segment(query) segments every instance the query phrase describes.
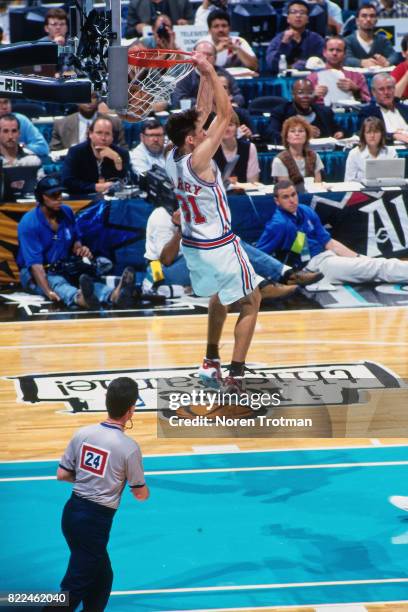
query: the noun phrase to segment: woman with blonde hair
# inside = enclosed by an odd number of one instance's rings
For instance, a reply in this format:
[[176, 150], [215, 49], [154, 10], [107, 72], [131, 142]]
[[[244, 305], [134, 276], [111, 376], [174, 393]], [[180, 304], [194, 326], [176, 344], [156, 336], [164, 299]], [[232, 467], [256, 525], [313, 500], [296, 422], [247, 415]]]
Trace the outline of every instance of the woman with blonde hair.
[[345, 173], [345, 181], [355, 181], [359, 182], [366, 177], [366, 161], [369, 159], [393, 159], [398, 157], [395, 148], [386, 146], [385, 142], [386, 138], [386, 130], [384, 122], [380, 118], [374, 117], [368, 117], [363, 121], [359, 135], [360, 141], [359, 145], [352, 149], [347, 157]]
[[213, 157], [223, 175], [228, 163], [230, 165], [228, 170], [230, 183], [233, 183], [237, 181], [242, 183], [249, 182], [257, 182], [259, 179], [260, 170], [256, 147], [254, 144], [245, 138], [240, 137], [239, 131], [240, 127], [240, 121], [236, 113], [233, 111], [229, 125], [226, 129], [220, 146]]
[[272, 165], [272, 176], [276, 182], [289, 178], [295, 185], [297, 191], [300, 192], [304, 191], [305, 177], [312, 177], [315, 182], [321, 182], [322, 178], [321, 171], [324, 167], [321, 159], [319, 155], [310, 149], [309, 142], [312, 136], [312, 131], [308, 122], [299, 116], [294, 116], [285, 120], [282, 127], [282, 142], [286, 150], [277, 155], [273, 160]]

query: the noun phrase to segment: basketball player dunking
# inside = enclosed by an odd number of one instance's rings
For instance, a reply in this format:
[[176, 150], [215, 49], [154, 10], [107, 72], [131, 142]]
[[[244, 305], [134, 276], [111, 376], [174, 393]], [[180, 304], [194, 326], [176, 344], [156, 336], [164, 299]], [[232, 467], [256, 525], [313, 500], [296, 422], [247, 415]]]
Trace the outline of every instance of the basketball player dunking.
[[[172, 181], [181, 210], [182, 244], [194, 291], [197, 296], [211, 296], [209, 305], [207, 351], [198, 375], [204, 382], [213, 386], [222, 386], [226, 392], [242, 391], [246, 357], [254, 331], [260, 302], [259, 283], [262, 279], [256, 275], [238, 238], [231, 230], [231, 219], [226, 195], [220, 173], [212, 159], [229, 124], [232, 110], [228, 96], [211, 64], [201, 54], [196, 54], [193, 59], [201, 75], [196, 108], [172, 115], [167, 124], [167, 133], [174, 146], [167, 158], [166, 169]], [[232, 303], [238, 307], [239, 315], [234, 332], [234, 346], [229, 374], [223, 382], [220, 364], [219, 343], [228, 308]], [[203, 127], [215, 102], [216, 118], [206, 132]]]

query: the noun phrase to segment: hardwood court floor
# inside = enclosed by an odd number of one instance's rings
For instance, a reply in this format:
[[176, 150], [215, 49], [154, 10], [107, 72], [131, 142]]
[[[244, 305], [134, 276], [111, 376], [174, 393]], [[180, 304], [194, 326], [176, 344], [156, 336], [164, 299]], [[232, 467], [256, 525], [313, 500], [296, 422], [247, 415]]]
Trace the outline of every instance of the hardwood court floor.
[[[206, 329], [206, 316], [190, 316], [113, 319], [74, 320], [45, 322], [5, 323], [0, 325], [0, 347], [2, 358], [0, 365], [0, 403], [3, 425], [0, 435], [0, 460], [57, 459], [76, 428], [100, 420], [100, 414], [61, 412], [61, 403], [55, 402], [32, 404], [17, 403], [13, 382], [3, 377], [58, 372], [76, 372], [184, 366], [198, 364], [202, 359]], [[376, 309], [260, 313], [254, 340], [248, 358], [248, 362], [258, 362], [272, 366], [287, 366], [296, 364], [347, 363], [364, 360], [375, 361], [403, 378], [408, 379], [408, 308], [379, 308]], [[339, 439], [323, 439], [222, 438], [208, 440], [184, 439], [157, 439], [155, 415], [140, 413], [135, 417], [135, 427], [132, 433], [139, 442], [145, 454], [190, 453], [197, 444], [235, 444], [241, 449], [321, 447], [397, 443], [405, 444], [407, 440], [396, 437], [370, 441], [367, 437]], [[226, 363], [230, 358], [235, 315], [230, 315], [227, 320], [222, 347], [222, 357]], [[402, 612], [408, 610], [408, 604], [366, 605], [369, 612]], [[312, 612], [313, 608], [299, 606], [298, 611]], [[272, 608], [277, 612], [286, 608]]]
[[[206, 316], [190, 316], [78, 320], [44, 322], [6, 323], [0, 325], [1, 377], [60, 372], [76, 372], [183, 366], [198, 364], [202, 358], [206, 333]], [[326, 363], [348, 363], [363, 360], [374, 361], [393, 371], [402, 378], [408, 379], [408, 310], [403, 307], [337, 311], [300, 311], [265, 313], [260, 314], [248, 361], [277, 366]], [[58, 458], [75, 428], [98, 420], [99, 415], [88, 413], [71, 414], [58, 412], [64, 407], [58, 402], [31, 404], [17, 403], [13, 382], [0, 378], [0, 404], [5, 425], [0, 435], [0, 460]], [[136, 416], [134, 434], [141, 444], [144, 454], [191, 452], [193, 445], [235, 443], [242, 449], [306, 447], [312, 444], [311, 440], [254, 439], [246, 438], [201, 440], [157, 439], [155, 415], [141, 413]], [[227, 320], [222, 347], [222, 357], [226, 363], [230, 359], [235, 315], [230, 315]], [[320, 446], [339, 445], [339, 440], [320, 439], [314, 443]], [[362, 439], [348, 438], [342, 444], [362, 445]], [[394, 437], [401, 434], [397, 422], [394, 428]], [[341, 437], [341, 427], [333, 430]]]

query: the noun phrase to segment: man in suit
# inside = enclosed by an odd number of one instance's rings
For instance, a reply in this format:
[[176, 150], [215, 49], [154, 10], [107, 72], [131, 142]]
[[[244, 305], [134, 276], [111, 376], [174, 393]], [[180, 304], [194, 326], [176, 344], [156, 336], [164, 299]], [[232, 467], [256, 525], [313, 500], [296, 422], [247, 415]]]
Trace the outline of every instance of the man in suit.
[[115, 181], [126, 178], [130, 170], [129, 152], [113, 143], [113, 126], [111, 118], [106, 115], [95, 118], [89, 129], [89, 138], [84, 142], [70, 148], [64, 162], [62, 173], [64, 186], [70, 194], [107, 193]]
[[[57, 120], [54, 123], [50, 146], [51, 150], [55, 151], [67, 149], [74, 145], [83, 142], [87, 139], [89, 127], [98, 115], [98, 109], [99, 99], [97, 93], [92, 94], [91, 102], [77, 105], [78, 110], [77, 112]], [[111, 116], [114, 138], [114, 142], [122, 147], [127, 148], [124, 131], [121, 120], [115, 116]]]
[[371, 88], [375, 101], [361, 110], [360, 117], [361, 122], [366, 118], [372, 116], [377, 117], [384, 121], [387, 134], [390, 142], [396, 140], [408, 143], [408, 106], [401, 103], [395, 96], [395, 79], [388, 73], [379, 73], [373, 77], [371, 84]]
[[192, 21], [193, 15], [193, 11], [191, 3], [187, 0], [130, 0], [128, 12], [126, 32], [125, 34], [126, 38], [131, 38], [142, 35], [144, 26], [153, 24], [158, 15], [165, 14], [169, 16], [173, 24], [181, 25], [185, 25]]
[[286, 103], [271, 111], [270, 121], [266, 132], [267, 140], [276, 144], [281, 144], [281, 131], [283, 123], [288, 118], [296, 115], [300, 116], [307, 121], [311, 125], [313, 138], [326, 137], [342, 138], [344, 135], [337, 123], [333, 112], [330, 108], [320, 104], [315, 104], [314, 100], [316, 93], [312, 82], [308, 79], [299, 79], [293, 84], [292, 91], [293, 101]]
[[384, 67], [397, 64], [399, 60], [399, 55], [394, 50], [389, 40], [382, 35], [374, 33], [377, 22], [377, 11], [374, 5], [364, 4], [358, 8], [356, 18], [357, 30], [353, 33], [345, 38], [346, 44], [346, 57], [345, 66], [369, 68], [372, 67]]

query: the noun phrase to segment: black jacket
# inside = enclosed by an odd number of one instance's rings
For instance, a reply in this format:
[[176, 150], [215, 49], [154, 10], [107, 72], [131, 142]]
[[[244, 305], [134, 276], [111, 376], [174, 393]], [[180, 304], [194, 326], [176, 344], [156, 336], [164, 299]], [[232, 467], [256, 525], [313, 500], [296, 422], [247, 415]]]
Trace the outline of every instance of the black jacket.
[[[191, 99], [192, 106], [196, 105], [196, 100], [198, 92], [200, 80], [200, 76], [195, 69], [178, 83], [172, 96], [172, 107], [179, 108], [181, 99]], [[215, 67], [218, 76], [225, 76], [228, 81], [230, 90], [232, 97], [232, 101], [239, 106], [243, 106], [245, 103], [244, 97], [235, 79], [231, 76], [227, 70], [221, 67]]]
[[[360, 127], [365, 118], [370, 117], [377, 117], [383, 121], [383, 116], [381, 110], [381, 108], [378, 103], [374, 102], [362, 107], [359, 117]], [[396, 100], [395, 105], [395, 109], [398, 110], [404, 120], [407, 124], [407, 130], [408, 128], [408, 106]], [[390, 134], [388, 139], [391, 143], [392, 137]]]
[[[62, 175], [63, 184], [70, 194], [78, 194], [91, 193], [95, 192], [95, 185], [99, 180], [98, 164], [91, 147], [90, 141], [88, 140], [70, 148], [63, 164]], [[116, 170], [113, 160], [108, 159], [104, 159], [101, 168], [100, 174], [106, 180], [117, 180], [126, 177], [130, 169], [130, 160], [128, 151], [116, 145], [112, 144], [110, 148], [117, 152], [121, 157], [123, 162], [121, 171]]]
[[[267, 141], [276, 144], [281, 144], [281, 131], [283, 123], [288, 118], [297, 115], [301, 115], [296, 108], [294, 102], [288, 102], [271, 111], [270, 121], [266, 131], [266, 135]], [[315, 112], [316, 116], [311, 125], [315, 126], [319, 128], [321, 137], [330, 137], [336, 132], [344, 130], [337, 123], [333, 112], [330, 108], [320, 104], [312, 104], [310, 108]]]

